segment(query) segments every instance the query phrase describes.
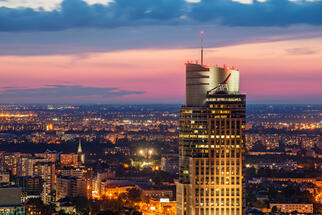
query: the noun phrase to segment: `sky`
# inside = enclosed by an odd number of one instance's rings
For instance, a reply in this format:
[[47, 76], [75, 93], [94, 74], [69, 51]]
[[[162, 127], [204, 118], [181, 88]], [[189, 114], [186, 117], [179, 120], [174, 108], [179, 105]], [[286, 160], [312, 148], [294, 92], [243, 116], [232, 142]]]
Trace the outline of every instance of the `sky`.
[[247, 94], [247, 103], [322, 104], [322, 1], [307, 0], [220, 0], [216, 1], [210, 0], [90, 0], [0, 0], [0, 103], [185, 103], [185, 61], [198, 61], [200, 52], [200, 31], [205, 31], [205, 63], [211, 65], [227, 65], [237, 67], [241, 73], [241, 93]]

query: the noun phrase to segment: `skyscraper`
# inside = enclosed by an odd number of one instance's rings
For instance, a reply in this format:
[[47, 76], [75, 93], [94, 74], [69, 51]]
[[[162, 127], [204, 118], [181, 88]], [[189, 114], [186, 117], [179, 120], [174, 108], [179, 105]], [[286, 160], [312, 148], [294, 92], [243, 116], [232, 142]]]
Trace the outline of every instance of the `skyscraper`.
[[243, 167], [245, 136], [244, 132], [245, 128], [245, 114], [246, 96], [239, 93], [239, 71], [226, 66], [222, 67], [207, 66], [199, 64], [186, 63], [186, 104], [180, 110], [179, 154], [179, 182], [177, 185], [177, 215], [238, 215], [242, 214], [244, 199]]

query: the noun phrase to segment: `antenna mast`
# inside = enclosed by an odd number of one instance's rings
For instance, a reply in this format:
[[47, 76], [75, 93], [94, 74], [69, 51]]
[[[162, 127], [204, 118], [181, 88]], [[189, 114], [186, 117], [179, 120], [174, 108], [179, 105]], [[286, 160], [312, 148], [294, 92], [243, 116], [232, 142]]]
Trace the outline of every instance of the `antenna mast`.
[[201, 37], [201, 65], [203, 65], [203, 45], [204, 47], [203, 43], [204, 37], [203, 39], [204, 35], [204, 31], [200, 31]]

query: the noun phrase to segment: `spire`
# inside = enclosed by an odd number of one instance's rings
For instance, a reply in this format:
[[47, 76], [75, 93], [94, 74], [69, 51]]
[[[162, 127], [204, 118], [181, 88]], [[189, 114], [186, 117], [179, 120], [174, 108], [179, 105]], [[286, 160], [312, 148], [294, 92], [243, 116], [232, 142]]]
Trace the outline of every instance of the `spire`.
[[79, 138], [78, 151], [76, 152], [81, 153], [82, 153], [82, 151], [81, 140]]
[[203, 65], [203, 48], [204, 44], [203, 46], [204, 35], [204, 31], [200, 31], [201, 37], [201, 65]]

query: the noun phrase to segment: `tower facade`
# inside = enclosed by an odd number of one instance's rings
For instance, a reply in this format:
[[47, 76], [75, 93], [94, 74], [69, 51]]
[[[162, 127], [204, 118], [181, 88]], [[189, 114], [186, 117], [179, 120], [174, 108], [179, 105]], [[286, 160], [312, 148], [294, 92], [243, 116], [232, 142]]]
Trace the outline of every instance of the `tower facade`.
[[245, 129], [245, 118], [246, 96], [239, 93], [239, 71], [225, 67], [212, 67], [203, 65], [186, 63], [186, 105], [180, 108], [179, 155], [179, 182], [177, 185], [177, 215], [241, 215], [243, 210], [244, 198], [243, 165], [244, 161]]

